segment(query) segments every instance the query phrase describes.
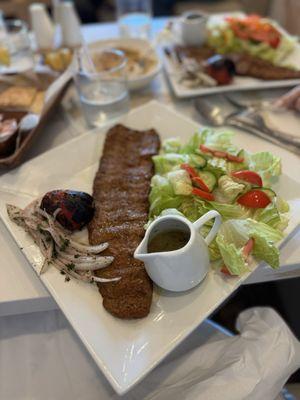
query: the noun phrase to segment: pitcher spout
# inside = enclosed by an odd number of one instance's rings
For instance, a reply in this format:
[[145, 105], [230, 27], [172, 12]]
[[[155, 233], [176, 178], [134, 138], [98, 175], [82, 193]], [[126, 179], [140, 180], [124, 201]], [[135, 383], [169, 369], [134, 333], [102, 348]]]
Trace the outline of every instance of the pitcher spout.
[[144, 262], [145, 262], [147, 258], [148, 260], [150, 255], [147, 250], [148, 242], [148, 237], [147, 233], [146, 235], [142, 241], [136, 249], [134, 253], [134, 258]]

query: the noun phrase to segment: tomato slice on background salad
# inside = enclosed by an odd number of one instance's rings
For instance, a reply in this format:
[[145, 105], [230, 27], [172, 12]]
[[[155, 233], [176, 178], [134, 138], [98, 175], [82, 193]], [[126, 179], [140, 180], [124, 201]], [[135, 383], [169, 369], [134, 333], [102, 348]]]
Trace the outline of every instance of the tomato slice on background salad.
[[271, 203], [271, 200], [264, 191], [257, 189], [253, 189], [240, 196], [237, 200], [237, 202], [241, 205], [251, 208], [264, 208]]
[[243, 181], [247, 182], [256, 186], [261, 187], [263, 186], [263, 183], [261, 178], [259, 174], [254, 171], [248, 170], [240, 170], [242, 171], [238, 171], [231, 173], [232, 177], [236, 178]]

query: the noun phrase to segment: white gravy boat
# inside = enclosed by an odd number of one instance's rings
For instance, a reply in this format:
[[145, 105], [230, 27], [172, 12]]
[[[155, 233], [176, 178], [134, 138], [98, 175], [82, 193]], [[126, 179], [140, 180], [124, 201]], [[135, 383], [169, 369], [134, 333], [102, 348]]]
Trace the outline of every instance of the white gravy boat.
[[[221, 216], [217, 211], [211, 210], [193, 223], [184, 217], [177, 215], [169, 215], [160, 217], [153, 221], [147, 230], [143, 240], [135, 251], [134, 257], [144, 262], [146, 270], [151, 279], [159, 286], [167, 290], [179, 292], [193, 288], [201, 282], [207, 274], [209, 267], [209, 257], [208, 246], [216, 235], [221, 223]], [[186, 245], [176, 250], [163, 252], [148, 252], [148, 244], [154, 236], [162, 232], [179, 231], [189, 233], [190, 237]], [[203, 238], [199, 231], [202, 226], [211, 219], [215, 219], [213, 226], [207, 236]]]

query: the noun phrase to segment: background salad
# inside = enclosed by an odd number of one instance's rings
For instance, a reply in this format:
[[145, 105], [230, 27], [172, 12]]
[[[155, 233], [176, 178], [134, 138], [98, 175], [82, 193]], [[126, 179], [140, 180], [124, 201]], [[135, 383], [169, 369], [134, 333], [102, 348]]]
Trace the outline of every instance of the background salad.
[[[259, 260], [264, 260], [273, 268], [279, 267], [279, 251], [275, 244], [283, 238], [283, 232], [288, 223], [288, 215], [289, 207], [286, 201], [282, 199], [273, 191], [271, 187], [281, 173], [281, 162], [279, 158], [268, 152], [264, 152], [252, 154], [236, 148], [232, 143], [233, 132], [223, 131], [215, 131], [209, 128], [205, 128], [192, 136], [188, 143], [182, 145], [175, 137], [164, 142], [161, 154], [153, 157], [155, 168], [155, 174], [152, 179], [150, 197], [150, 221], [159, 216], [171, 213], [178, 213], [182, 214], [193, 222], [210, 210], [215, 209], [222, 215], [223, 223], [216, 238], [209, 247], [211, 260], [216, 261], [223, 272], [234, 275], [240, 275], [248, 270], [249, 255], [251, 254]], [[203, 228], [203, 234], [211, 228], [209, 224]]]
[[268, 19], [255, 15], [247, 16], [234, 16], [225, 18], [222, 22], [219, 21], [215, 24], [211, 23], [208, 27], [209, 34], [208, 43], [211, 47], [215, 48], [219, 54], [238, 53], [243, 52], [269, 61], [276, 65], [284, 65], [285, 57], [295, 48], [295, 41], [292, 37], [282, 33], [276, 23]]

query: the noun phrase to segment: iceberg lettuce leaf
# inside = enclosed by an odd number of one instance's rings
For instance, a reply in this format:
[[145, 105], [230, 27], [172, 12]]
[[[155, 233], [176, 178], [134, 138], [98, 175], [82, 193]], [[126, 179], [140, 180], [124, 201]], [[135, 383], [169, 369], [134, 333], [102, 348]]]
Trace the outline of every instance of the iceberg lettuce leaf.
[[155, 169], [156, 174], [160, 174], [162, 175], [167, 173], [175, 169], [179, 169], [181, 164], [184, 163], [188, 163], [189, 159], [188, 155], [173, 153], [166, 153], [168, 154], [163, 154], [157, 155], [152, 158], [154, 163]]
[[261, 152], [259, 153], [247, 154], [247, 158], [250, 169], [257, 172], [261, 177], [263, 181], [263, 185], [269, 187], [272, 183], [281, 173], [281, 161], [280, 157], [274, 155], [269, 152]]

